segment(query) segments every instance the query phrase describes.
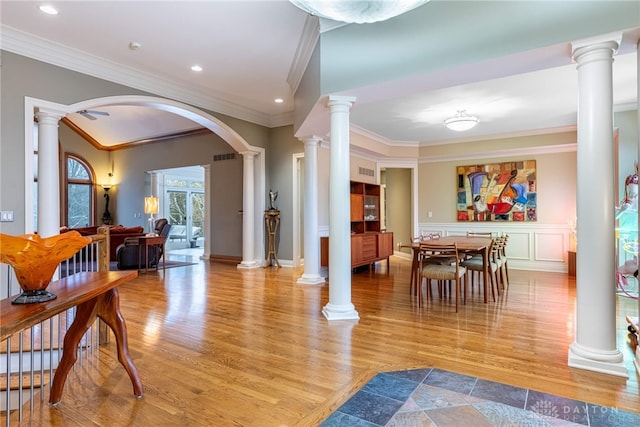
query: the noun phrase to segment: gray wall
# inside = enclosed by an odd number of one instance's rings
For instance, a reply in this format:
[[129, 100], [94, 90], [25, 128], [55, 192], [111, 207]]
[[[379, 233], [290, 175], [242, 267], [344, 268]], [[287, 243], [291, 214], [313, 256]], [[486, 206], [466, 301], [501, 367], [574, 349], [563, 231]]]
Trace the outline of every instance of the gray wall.
[[[398, 243], [409, 243], [413, 233], [412, 220], [411, 216], [412, 212], [411, 173], [411, 169], [391, 168], [387, 168], [385, 172], [387, 216], [386, 220], [387, 230], [394, 233], [394, 250], [399, 250]], [[404, 249], [405, 252], [410, 253], [410, 249]]]
[[14, 211], [14, 222], [0, 224], [3, 233], [14, 234], [24, 234], [25, 177], [24, 172], [25, 156], [24, 143], [25, 139], [24, 130], [24, 98], [27, 96], [65, 104], [69, 104], [97, 97], [119, 95], [146, 94], [140, 91], [40, 62], [4, 51], [0, 51], [2, 75], [0, 81], [0, 121], [1, 125], [0, 142], [0, 205], [2, 209]]
[[[242, 155], [237, 155], [234, 161], [213, 162], [213, 155], [232, 152], [231, 148], [216, 135], [191, 137], [109, 152], [98, 150], [83, 141], [72, 131], [61, 124], [60, 137], [62, 151], [76, 153], [90, 162], [99, 182], [106, 177], [109, 170], [113, 169], [115, 186], [110, 207], [116, 221], [124, 225], [146, 225], [146, 218], [135, 218], [134, 214], [142, 211], [143, 197], [149, 193], [149, 177], [146, 171], [184, 166], [211, 164], [212, 220], [214, 231], [212, 254], [241, 256], [242, 234], [242, 218], [239, 212], [242, 208]], [[2, 66], [0, 123], [2, 123], [0, 153], [0, 209], [14, 211], [15, 222], [0, 223], [0, 232], [11, 234], [23, 234], [25, 225], [24, 128], [24, 100], [26, 96], [63, 104], [70, 104], [89, 99], [119, 95], [153, 95], [3, 51], [1, 51]], [[269, 146], [270, 130], [265, 127], [223, 115], [209, 112], [230, 126], [251, 145], [265, 148]], [[97, 196], [99, 217], [104, 209], [104, 198]], [[289, 131], [289, 138], [292, 131], [290, 127], [278, 133], [280, 139]], [[269, 182], [269, 165], [265, 173]], [[290, 233], [285, 240], [291, 241]]]
[[[241, 218], [238, 212], [241, 207], [242, 156], [228, 163], [213, 165], [212, 154], [229, 152], [230, 148], [216, 136], [200, 136], [164, 143], [151, 144], [110, 153], [90, 150], [61, 127], [61, 140], [67, 150], [75, 152], [90, 161], [99, 179], [113, 166], [117, 186], [114, 193], [112, 211], [120, 224], [131, 225], [147, 223], [132, 215], [141, 210], [141, 201], [148, 191], [148, 170], [194, 165], [212, 164], [211, 177], [213, 222], [221, 227], [221, 245], [213, 247], [214, 253], [236, 256], [241, 255]], [[67, 104], [89, 99], [115, 95], [150, 94], [2, 51], [0, 122], [0, 209], [14, 211], [15, 222], [0, 223], [0, 232], [11, 234], [24, 234], [25, 179], [24, 174], [24, 96]], [[450, 146], [421, 148], [415, 157], [420, 157], [418, 222], [455, 222], [455, 165], [504, 160], [496, 155], [487, 157], [484, 153], [536, 145], [540, 147], [576, 142], [575, 131], [562, 134], [480, 141]], [[282, 259], [292, 259], [292, 154], [304, 152], [304, 145], [294, 137], [292, 125], [271, 129], [219, 114], [212, 113], [234, 129], [252, 145], [266, 148], [265, 158], [267, 187], [279, 191], [278, 204], [282, 217], [279, 241], [278, 256]], [[512, 155], [509, 160], [536, 158], [538, 163], [540, 202], [539, 222], [552, 224], [566, 224], [570, 212], [575, 212], [576, 172], [575, 151], [541, 155]], [[615, 122], [620, 131], [621, 181], [633, 170], [633, 163], [637, 157], [637, 120], [635, 111], [615, 114]], [[319, 148], [319, 227], [328, 227], [329, 150]], [[464, 156], [468, 160], [430, 163], [424, 160], [444, 153], [453, 156]], [[374, 161], [352, 159], [352, 165], [363, 164], [368, 167], [376, 166]], [[433, 218], [426, 217], [428, 210], [433, 212]]]
[[[267, 153], [267, 168], [270, 172], [266, 184], [267, 190], [271, 189], [278, 192], [278, 197], [276, 203], [277, 207], [280, 211], [280, 227], [277, 242], [277, 252], [278, 258], [289, 260], [293, 259], [293, 204], [294, 200], [293, 187], [293, 179], [294, 175], [293, 166], [293, 154], [304, 153], [304, 143], [293, 136], [293, 126], [284, 126], [271, 129], [269, 149]], [[256, 206], [256, 209], [267, 209], [269, 202], [268, 196], [263, 207]]]

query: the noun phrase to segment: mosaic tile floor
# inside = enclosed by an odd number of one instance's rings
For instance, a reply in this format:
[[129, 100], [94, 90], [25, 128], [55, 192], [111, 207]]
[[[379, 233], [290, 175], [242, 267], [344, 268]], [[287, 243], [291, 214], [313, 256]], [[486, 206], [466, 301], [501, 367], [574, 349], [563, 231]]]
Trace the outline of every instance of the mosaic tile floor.
[[555, 426], [640, 426], [640, 415], [579, 401], [437, 369], [429, 368], [414, 370], [379, 373], [322, 423], [321, 427], [346, 426], [372, 427], [377, 426], [399, 427], [420, 426], [528, 426], [532, 427]]

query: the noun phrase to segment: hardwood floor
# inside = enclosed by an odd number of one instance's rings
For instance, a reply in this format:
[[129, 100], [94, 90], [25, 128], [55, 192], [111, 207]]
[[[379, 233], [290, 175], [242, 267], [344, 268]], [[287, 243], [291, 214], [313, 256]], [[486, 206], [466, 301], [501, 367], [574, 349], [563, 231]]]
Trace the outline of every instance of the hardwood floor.
[[[47, 406], [48, 390], [43, 402], [36, 401], [34, 412], [25, 411], [22, 425], [90, 426], [316, 426], [379, 371], [433, 367], [638, 413], [640, 398], [637, 375], [632, 363], [633, 349], [623, 316], [637, 312], [637, 301], [618, 296], [618, 346], [624, 353], [630, 379], [621, 378], [567, 367], [567, 349], [574, 339], [575, 311], [575, 279], [563, 274], [510, 270], [511, 285], [497, 302], [485, 304], [476, 292], [455, 314], [453, 301], [434, 299], [418, 309], [409, 294], [410, 261], [392, 257], [389, 275], [383, 262], [374, 273], [363, 272], [352, 275], [352, 300], [360, 316], [360, 321], [327, 321], [320, 312], [328, 300], [328, 286], [307, 286], [295, 284], [303, 270], [293, 268], [240, 270], [233, 265], [203, 263], [146, 274], [120, 287], [121, 309], [128, 326], [130, 352], [145, 386], [145, 397], [135, 400], [129, 378], [117, 359], [115, 342], [102, 347], [95, 357], [80, 362], [69, 375], [60, 404], [54, 408]], [[12, 425], [18, 425], [16, 413], [12, 413]]]

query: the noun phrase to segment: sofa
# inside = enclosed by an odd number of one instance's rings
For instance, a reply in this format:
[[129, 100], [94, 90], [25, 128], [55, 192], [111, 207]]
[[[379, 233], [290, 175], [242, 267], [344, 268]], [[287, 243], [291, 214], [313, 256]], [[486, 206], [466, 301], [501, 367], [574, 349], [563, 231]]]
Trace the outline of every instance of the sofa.
[[[135, 226], [129, 227], [121, 225], [117, 225], [115, 226], [108, 226], [109, 232], [110, 261], [117, 261], [117, 248], [128, 238], [144, 236], [145, 234], [143, 226]], [[61, 226], [60, 233], [62, 233], [74, 230], [79, 232], [82, 236], [88, 236], [98, 234], [97, 230], [99, 226], [89, 226], [85, 227], [71, 228]]]
[[[148, 253], [139, 255], [139, 239], [135, 238], [126, 238], [116, 249], [117, 270], [137, 269], [140, 262], [145, 265], [147, 264], [147, 256], [149, 260], [148, 266], [152, 268], [156, 267], [163, 254], [161, 247], [151, 246], [148, 247]], [[170, 234], [171, 226], [166, 218], [156, 219], [154, 230], [157, 235], [163, 237], [165, 242]]]

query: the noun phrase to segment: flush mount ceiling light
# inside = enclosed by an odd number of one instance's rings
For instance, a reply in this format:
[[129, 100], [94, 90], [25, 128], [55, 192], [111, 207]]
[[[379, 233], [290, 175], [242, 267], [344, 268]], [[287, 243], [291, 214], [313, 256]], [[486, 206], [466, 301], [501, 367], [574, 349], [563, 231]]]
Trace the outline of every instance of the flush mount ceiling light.
[[352, 0], [348, 1], [340, 0], [290, 0], [291, 3], [310, 14], [340, 22], [362, 24], [383, 21], [400, 15], [428, 2], [430, 0], [384, 0], [370, 1]]
[[465, 131], [470, 129], [474, 127], [479, 121], [477, 117], [468, 115], [465, 110], [459, 110], [455, 116], [449, 118], [444, 121], [445, 126], [450, 129], [456, 131]]
[[59, 13], [58, 12], [53, 6], [49, 5], [41, 5], [37, 8], [44, 13], [51, 15], [56, 15]]

